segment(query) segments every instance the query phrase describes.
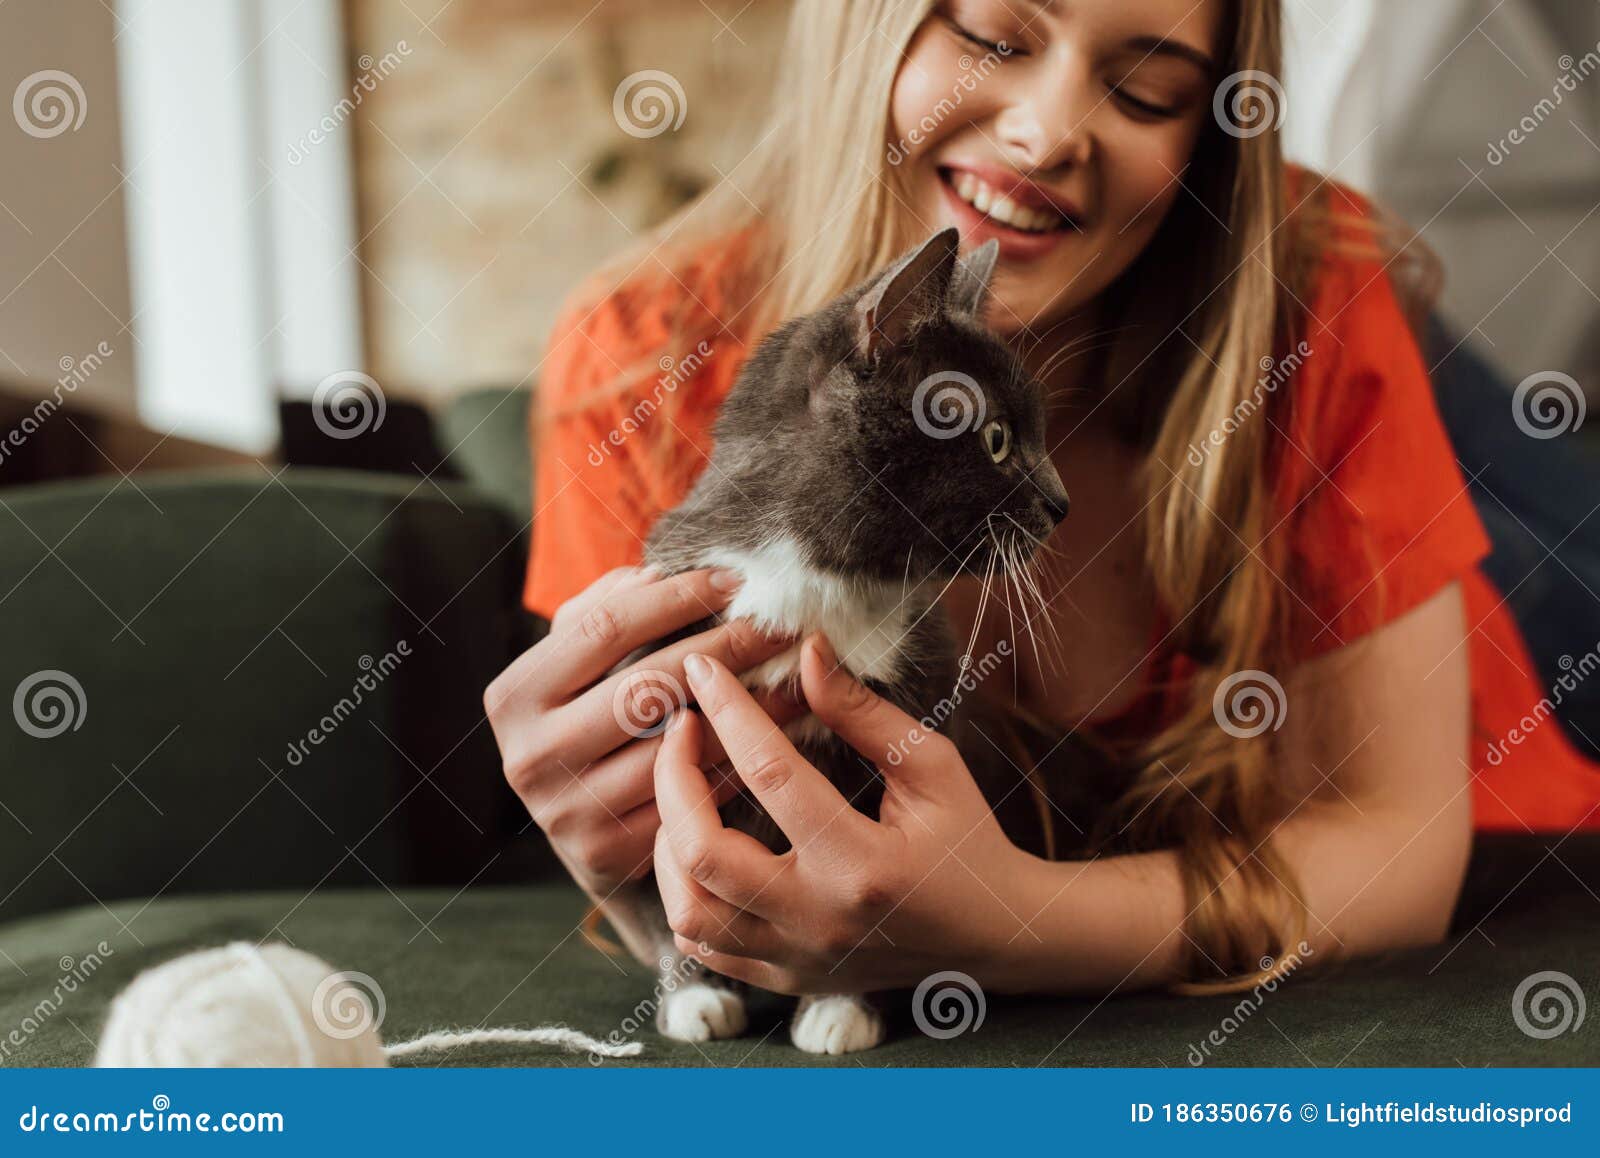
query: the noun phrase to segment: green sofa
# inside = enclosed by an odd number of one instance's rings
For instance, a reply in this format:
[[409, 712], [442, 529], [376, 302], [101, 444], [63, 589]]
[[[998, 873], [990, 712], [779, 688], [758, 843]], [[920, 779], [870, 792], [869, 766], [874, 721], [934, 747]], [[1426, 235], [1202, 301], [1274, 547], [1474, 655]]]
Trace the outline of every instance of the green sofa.
[[[111, 998], [138, 971], [186, 950], [241, 939], [285, 941], [376, 979], [385, 996], [384, 1035], [393, 1040], [445, 1025], [566, 1023], [601, 1037], [626, 1028], [651, 984], [643, 968], [599, 954], [578, 931], [585, 906], [504, 784], [479, 699], [482, 687], [538, 630], [517, 604], [529, 525], [522, 397], [490, 393], [464, 398], [439, 424], [466, 484], [304, 469], [158, 475], [0, 490], [0, 692], [30, 691], [0, 723], [0, 1065], [86, 1064]], [[943, 1041], [918, 1032], [906, 994], [892, 1002], [890, 1043], [849, 1061], [867, 1065], [1590, 1065], [1600, 1060], [1600, 1017], [1547, 1039], [1520, 1030], [1512, 997], [1526, 977], [1550, 970], [1569, 975], [1588, 998], [1600, 998], [1600, 837], [1524, 835], [1481, 839], [1452, 935], [1439, 947], [1302, 972], [1269, 994], [1206, 998], [1145, 994], [1103, 1001], [988, 998], [982, 1025]], [[814, 1065], [786, 1042], [779, 999], [757, 998], [747, 1038], [698, 1046], [663, 1041], [646, 1025], [642, 1057], [606, 1065]], [[587, 1064], [581, 1056], [493, 1045], [431, 1059], [451, 1065]]]

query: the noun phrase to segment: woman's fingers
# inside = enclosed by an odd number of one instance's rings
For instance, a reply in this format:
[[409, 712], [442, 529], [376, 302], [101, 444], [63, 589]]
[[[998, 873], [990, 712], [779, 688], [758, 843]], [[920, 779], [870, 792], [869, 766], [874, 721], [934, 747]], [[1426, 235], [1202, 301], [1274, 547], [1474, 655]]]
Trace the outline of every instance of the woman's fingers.
[[948, 742], [853, 677], [840, 663], [829, 642], [818, 632], [806, 638], [801, 654], [801, 683], [812, 712], [843, 740], [882, 771], [896, 786], [918, 788], [927, 781], [923, 773], [931, 768]]
[[637, 587], [662, 578], [661, 574], [654, 566], [621, 566], [607, 572], [557, 607], [551, 619], [552, 627], [560, 627], [579, 617], [608, 594], [625, 587]]
[[793, 638], [770, 636], [746, 621], [723, 623], [647, 656], [623, 671], [604, 679], [574, 700], [551, 711], [545, 725], [572, 739], [567, 748], [567, 760], [594, 761], [629, 740], [658, 735], [670, 714], [686, 706], [690, 698], [683, 667], [685, 657], [698, 651], [715, 655], [724, 663], [739, 670], [755, 666], [793, 646]]
[[523, 708], [542, 711], [561, 701], [563, 691], [547, 679], [549, 656], [560, 650], [569, 650], [572, 627], [594, 606], [615, 593], [635, 589], [660, 578], [653, 568], [620, 567], [606, 573], [557, 608], [552, 618], [550, 632], [536, 644], [520, 654], [491, 683], [485, 694], [486, 707], [494, 720], [497, 708], [504, 707], [520, 716], [528, 714]]
[[857, 848], [863, 826], [873, 823], [851, 805], [827, 779], [801, 756], [725, 665], [712, 656], [696, 655], [686, 660], [686, 673], [692, 690], [711, 728], [719, 735], [735, 770], [798, 851], [814, 843], [843, 853]]
[[661, 823], [658, 811], [653, 801], [618, 817], [612, 817], [596, 809], [575, 824], [558, 839], [552, 836], [551, 843], [559, 858], [577, 882], [591, 895], [603, 899], [622, 883], [647, 875], [653, 864], [655, 846]]
[[655, 795], [654, 780], [654, 761], [659, 739], [626, 745], [575, 772], [560, 789], [560, 804], [600, 810], [615, 818], [653, 800]]
[[661, 840], [669, 846], [674, 863], [687, 879], [734, 911], [747, 910], [756, 917], [771, 919], [784, 911], [791, 898], [793, 854], [777, 856], [748, 834], [723, 827], [712, 791], [698, 765], [705, 727], [694, 712], [682, 712], [669, 729], [657, 757], [655, 775], [657, 804], [662, 818]]
[[675, 943], [679, 951], [700, 961], [714, 971], [724, 976], [747, 983], [769, 992], [790, 995], [799, 994], [799, 988], [794, 977], [789, 971], [763, 961], [699, 945], [687, 938], [675, 935]]
[[643, 582], [624, 580], [564, 618], [558, 631], [554, 630], [538, 660], [540, 685], [552, 689], [557, 700], [565, 699], [592, 684], [636, 650], [724, 609], [738, 588], [738, 575], [726, 570], [698, 570]]
[[[810, 710], [796, 690], [768, 690], [752, 692], [754, 699], [768, 718], [780, 727], [807, 714]], [[703, 752], [700, 762], [702, 767], [722, 765], [731, 768], [721, 737], [714, 731], [704, 731], [702, 735]]]
[[693, 713], [683, 712], [673, 719], [657, 760], [658, 804], [662, 819], [655, 854], [657, 880], [669, 924], [674, 933], [702, 947], [757, 956], [775, 951], [780, 942], [772, 926], [708, 891], [702, 882], [707, 865], [717, 865], [719, 874], [733, 867], [733, 860], [749, 853], [749, 845], [754, 845], [763, 861], [777, 859], [743, 834], [722, 828], [710, 788], [697, 766], [700, 725]]

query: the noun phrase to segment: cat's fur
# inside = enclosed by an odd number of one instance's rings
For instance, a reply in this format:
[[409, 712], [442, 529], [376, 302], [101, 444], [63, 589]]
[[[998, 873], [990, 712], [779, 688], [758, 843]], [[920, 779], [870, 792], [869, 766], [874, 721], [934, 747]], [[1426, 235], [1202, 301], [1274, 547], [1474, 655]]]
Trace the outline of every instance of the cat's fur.
[[[962, 719], [948, 710], [961, 668], [937, 599], [950, 579], [1024, 561], [1066, 514], [1067, 496], [1046, 452], [1043, 397], [1009, 348], [978, 321], [997, 253], [993, 242], [962, 260], [954, 229], [945, 231], [813, 314], [786, 323], [766, 339], [744, 366], [718, 417], [713, 458], [681, 505], [662, 516], [648, 538], [644, 560], [668, 574], [709, 566], [728, 567], [743, 576], [743, 584], [724, 616], [796, 633], [823, 631], [850, 672], [918, 720], [932, 716], [947, 733]], [[667, 1036], [692, 1041], [734, 1036], [745, 1028], [740, 989], [688, 963], [678, 954], [652, 881], [614, 894], [603, 908], [636, 952], [649, 952], [664, 972], [657, 1027]], [[790, 1029], [796, 1045], [811, 1052], [841, 1053], [875, 1046], [883, 1036], [883, 1019], [866, 998], [854, 994], [803, 998]], [[883, 788], [876, 768], [809, 715], [785, 728], [799, 750], [861, 811], [876, 816]], [[724, 806], [724, 820], [782, 851], [785, 839], [750, 796]], [[754, 689], [797, 679], [799, 645], [742, 677]], [[1009, 453], [995, 463], [996, 420], [1010, 426]], [[961, 403], [981, 409], [982, 421], [962, 422]], [[709, 618], [681, 634], [710, 627]]]

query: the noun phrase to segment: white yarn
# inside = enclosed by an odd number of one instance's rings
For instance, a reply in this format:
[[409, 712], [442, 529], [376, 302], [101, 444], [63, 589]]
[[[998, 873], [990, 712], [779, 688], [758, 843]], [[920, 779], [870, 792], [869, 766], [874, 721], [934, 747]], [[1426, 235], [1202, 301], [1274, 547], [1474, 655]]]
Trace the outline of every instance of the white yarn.
[[[538, 1044], [614, 1058], [639, 1055], [643, 1044], [600, 1041], [565, 1026], [438, 1031], [385, 1047], [377, 1034], [385, 1006], [375, 982], [364, 974], [340, 973], [320, 958], [285, 945], [238, 942], [223, 947], [189, 953], [142, 972], [114, 1001], [93, 1063], [99, 1067], [386, 1067], [391, 1059], [437, 1050], [484, 1043]], [[363, 983], [373, 989], [377, 1010], [362, 988]]]
[[495, 1043], [556, 1045], [574, 1052], [583, 1052], [613, 1058], [637, 1056], [644, 1050], [641, 1042], [612, 1043], [597, 1040], [579, 1031], [561, 1025], [552, 1025], [529, 1029], [501, 1028], [466, 1030], [435, 1031], [407, 1041], [386, 1046], [386, 1053], [392, 1058], [430, 1051], [470, 1045]]

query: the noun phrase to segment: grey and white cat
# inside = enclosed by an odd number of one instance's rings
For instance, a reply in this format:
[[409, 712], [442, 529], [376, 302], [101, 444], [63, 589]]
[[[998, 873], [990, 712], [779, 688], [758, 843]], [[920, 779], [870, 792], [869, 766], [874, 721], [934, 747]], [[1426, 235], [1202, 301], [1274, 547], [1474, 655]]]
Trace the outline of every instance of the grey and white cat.
[[[823, 631], [850, 672], [918, 720], [933, 715], [948, 733], [961, 718], [934, 709], [949, 700], [960, 673], [956, 649], [936, 599], [953, 579], [1023, 564], [1067, 513], [1068, 497], [1046, 451], [1043, 394], [1015, 355], [979, 321], [998, 250], [992, 241], [962, 260], [956, 230], [949, 228], [811, 315], [789, 321], [764, 340], [743, 368], [718, 417], [711, 461], [681, 504], [658, 519], [643, 556], [667, 574], [716, 565], [739, 572], [744, 583], [722, 618], [743, 618], [777, 631]], [[745, 1028], [743, 991], [678, 954], [651, 879], [615, 893], [603, 910], [636, 954], [658, 962], [664, 974], [656, 1025], [667, 1037], [695, 1041], [736, 1036]], [[835, 1054], [871, 1048], [884, 1038], [883, 1017], [864, 995], [803, 997], [790, 1026], [794, 1044], [810, 1052]], [[801, 753], [865, 813], [876, 816], [883, 785], [876, 769], [809, 715], [784, 729]], [[741, 796], [723, 807], [724, 821], [782, 851], [785, 839], [750, 796]], [[799, 645], [743, 676], [752, 688], [770, 688], [798, 678]], [[690, 635], [712, 625], [710, 618], [682, 632]]]

